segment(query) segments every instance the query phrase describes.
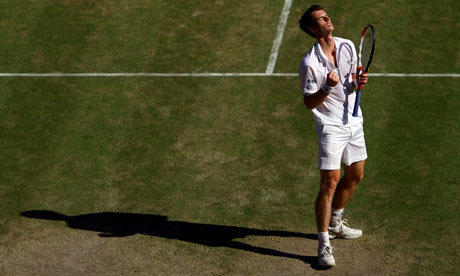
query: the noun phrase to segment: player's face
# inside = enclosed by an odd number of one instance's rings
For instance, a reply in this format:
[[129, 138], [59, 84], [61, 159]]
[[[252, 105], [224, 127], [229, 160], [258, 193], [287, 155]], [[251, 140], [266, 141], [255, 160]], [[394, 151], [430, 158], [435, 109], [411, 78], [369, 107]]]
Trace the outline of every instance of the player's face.
[[315, 17], [316, 24], [317, 25], [313, 27], [312, 31], [318, 36], [324, 36], [330, 34], [334, 29], [333, 23], [327, 14], [324, 10], [318, 10], [320, 11], [315, 11], [311, 14], [314, 19]]

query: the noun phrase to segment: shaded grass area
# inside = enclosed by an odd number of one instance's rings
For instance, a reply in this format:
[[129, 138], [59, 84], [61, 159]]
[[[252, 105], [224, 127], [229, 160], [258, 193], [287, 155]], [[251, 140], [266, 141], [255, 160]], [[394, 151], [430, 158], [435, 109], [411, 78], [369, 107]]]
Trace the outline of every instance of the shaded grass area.
[[[58, 248], [59, 241], [77, 251], [65, 260], [73, 260], [88, 250], [100, 248], [102, 255], [121, 254], [106, 242], [66, 232], [61, 222], [30, 223], [19, 216], [21, 212], [32, 210], [49, 210], [71, 216], [90, 213], [111, 212], [168, 216], [170, 220], [188, 223], [223, 225], [264, 230], [285, 230], [305, 235], [312, 226], [312, 202], [314, 198], [309, 181], [316, 183], [315, 138], [303, 126], [307, 117], [297, 95], [289, 92], [291, 79], [283, 78], [273, 81], [263, 78], [232, 79], [196, 78], [151, 79], [147, 78], [89, 79], [60, 78], [34, 79], [22, 79], [20, 85], [14, 78], [2, 85], [3, 96], [1, 128], [2, 137], [1, 152], [1, 199], [6, 207], [1, 210], [1, 242], [5, 256], [16, 256], [20, 247], [28, 257], [38, 248], [48, 247], [47, 258], [54, 258], [64, 248]], [[178, 240], [159, 242], [163, 248], [153, 253], [146, 248], [140, 249], [145, 254], [165, 258], [174, 252], [189, 260], [210, 258], [210, 270], [232, 272], [235, 259], [241, 258], [241, 252], [252, 252], [270, 256], [274, 249], [259, 238], [248, 238], [240, 245], [236, 235], [233, 248], [221, 245], [224, 249], [216, 252], [208, 248], [182, 243]], [[51, 260], [37, 257], [37, 261], [31, 260], [28, 267], [33, 271]], [[139, 263], [138, 257], [131, 249], [125, 257]], [[278, 257], [297, 255], [281, 250]], [[85, 257], [77, 263], [84, 262], [89, 266], [94, 263]], [[101, 257], [102, 266], [110, 266], [111, 262]], [[7, 271], [15, 271], [13, 263], [6, 264]], [[165, 266], [165, 274], [176, 271]], [[135, 238], [150, 243], [145, 237]]]
[[[313, 206], [317, 190], [316, 139], [311, 114], [303, 106], [296, 78], [242, 78], [197, 78], [93, 78], [86, 79], [64, 78], [25, 79], [19, 84], [13, 79], [2, 85], [3, 96], [1, 128], [2, 138], [1, 198], [6, 207], [2, 209], [1, 244], [7, 248], [15, 248], [15, 238], [24, 238], [17, 227], [32, 227], [31, 233], [55, 225], [52, 231], [63, 231], [59, 223], [31, 223], [18, 216], [21, 212], [33, 210], [55, 211], [69, 216], [105, 212], [144, 214], [168, 216], [170, 220], [192, 223], [235, 226], [265, 230], [282, 230], [306, 234], [315, 234]], [[394, 271], [430, 275], [435, 271], [452, 272], [457, 261], [451, 253], [458, 252], [458, 242], [449, 238], [457, 232], [458, 218], [455, 214], [458, 195], [458, 118], [456, 105], [458, 96], [447, 88], [458, 84], [456, 79], [409, 79], [389, 80], [374, 78], [371, 82], [363, 99], [369, 157], [364, 181], [347, 209], [348, 217], [366, 232], [360, 246], [382, 252], [380, 262]], [[229, 271], [231, 265], [244, 251], [202, 249], [176, 241], [166, 247], [185, 256], [200, 254], [204, 257], [219, 253], [211, 261], [217, 271]], [[424, 89], [430, 83], [442, 88], [436, 94]], [[258, 238], [245, 238], [245, 242], [258, 242]], [[410, 269], [401, 267], [399, 263], [408, 263]]]
[[[303, 120], [297, 116], [302, 107], [283, 86], [290, 85], [288, 79], [281, 79], [277, 89], [269, 88], [274, 83], [265, 79], [247, 79], [253, 89], [248, 91], [247, 81], [243, 84], [237, 79], [115, 79], [69, 79], [26, 79], [19, 86], [14, 82], [3, 91], [9, 91], [4, 103], [2, 120], [3, 182], [8, 191], [17, 196], [7, 196], [10, 215], [31, 204], [44, 204], [73, 213], [120, 208], [124, 210], [175, 214], [181, 217], [204, 221], [254, 223], [265, 220], [262, 213], [266, 207], [274, 209], [279, 215], [293, 206], [284, 206], [285, 200], [293, 200], [303, 209], [304, 194], [305, 166], [315, 159], [314, 146], [306, 147], [305, 138], [314, 143], [314, 136], [305, 136], [305, 129], [297, 124]], [[308, 154], [299, 154], [299, 148], [307, 148]], [[272, 223], [278, 224], [276, 215], [271, 214]], [[169, 90], [174, 84], [174, 91]]]

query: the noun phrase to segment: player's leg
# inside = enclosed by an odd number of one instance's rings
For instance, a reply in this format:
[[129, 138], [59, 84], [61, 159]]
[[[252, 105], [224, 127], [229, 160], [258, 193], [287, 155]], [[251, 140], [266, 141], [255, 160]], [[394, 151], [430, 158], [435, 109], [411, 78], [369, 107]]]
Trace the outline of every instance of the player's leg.
[[357, 187], [363, 178], [365, 161], [367, 159], [367, 155], [362, 125], [358, 125], [350, 128], [352, 134], [349, 143], [345, 149], [342, 161], [345, 163], [344, 175], [338, 184], [337, 187], [332, 204], [332, 212], [329, 230], [330, 232], [340, 238], [344, 238], [351, 239], [360, 237], [362, 234], [362, 230], [350, 228], [346, 220], [342, 219], [343, 210], [349, 201]]
[[363, 178], [364, 174], [364, 170], [365, 160], [354, 163], [349, 166], [345, 166], [344, 171], [344, 175], [341, 179], [337, 185], [332, 204], [332, 207], [337, 210], [344, 209], [352, 196], [358, 185]]
[[340, 170], [321, 170], [321, 179], [320, 190], [317, 197], [315, 207], [316, 220], [318, 229], [318, 232], [327, 232], [330, 220], [331, 208], [334, 196], [340, 177]]
[[318, 260], [320, 266], [330, 267], [335, 265], [335, 260], [333, 256], [334, 249], [331, 245], [329, 237], [329, 227], [331, 211], [331, 206], [334, 194], [335, 191], [340, 178], [340, 170], [321, 170], [321, 177], [320, 190], [317, 197], [315, 207], [316, 220], [318, 229]]
[[331, 246], [328, 227], [329, 227], [331, 212], [331, 207], [335, 191], [340, 179], [340, 175], [341, 161], [345, 147], [347, 146], [350, 134], [349, 129], [333, 125], [325, 125], [323, 126], [317, 126], [317, 132], [319, 140], [319, 167], [321, 174], [321, 179], [320, 188], [315, 205], [315, 212], [318, 231], [318, 258], [320, 266], [335, 266], [335, 260], [333, 256], [334, 248]]
[[363, 177], [364, 165], [364, 160], [345, 167], [345, 174], [339, 182], [332, 202], [332, 211], [329, 228], [329, 232], [336, 237], [341, 238], [350, 239], [359, 238], [362, 234], [362, 230], [358, 229], [354, 229], [349, 226], [346, 220], [342, 218], [343, 212], [344, 209]]

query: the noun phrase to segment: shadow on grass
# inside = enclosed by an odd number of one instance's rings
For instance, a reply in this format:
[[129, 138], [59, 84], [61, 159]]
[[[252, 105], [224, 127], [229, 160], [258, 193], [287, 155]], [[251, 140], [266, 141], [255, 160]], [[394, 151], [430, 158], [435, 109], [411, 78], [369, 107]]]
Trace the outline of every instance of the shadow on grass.
[[258, 236], [295, 237], [317, 240], [316, 234], [306, 234], [297, 232], [264, 230], [240, 227], [185, 222], [181, 221], [169, 221], [167, 216], [142, 214], [109, 212], [95, 213], [72, 216], [63, 215], [53, 211], [41, 210], [22, 211], [21, 216], [29, 218], [59, 221], [65, 221], [69, 228], [98, 232], [100, 237], [125, 237], [137, 234], [141, 234], [184, 241], [212, 247], [225, 247], [252, 252], [264, 255], [297, 259], [309, 264], [315, 269], [322, 269], [317, 264], [317, 256], [305, 256], [288, 253], [272, 249], [254, 246], [233, 240], [251, 235]]

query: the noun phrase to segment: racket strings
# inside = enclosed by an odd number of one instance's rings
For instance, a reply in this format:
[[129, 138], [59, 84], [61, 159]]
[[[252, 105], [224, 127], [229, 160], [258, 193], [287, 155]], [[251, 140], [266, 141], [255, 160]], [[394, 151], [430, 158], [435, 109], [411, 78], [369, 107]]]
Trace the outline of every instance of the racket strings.
[[369, 63], [371, 57], [373, 41], [373, 36], [372, 29], [368, 29], [365, 34], [363, 38], [362, 46], [361, 51], [361, 62], [363, 67], [366, 68], [368, 63]]

